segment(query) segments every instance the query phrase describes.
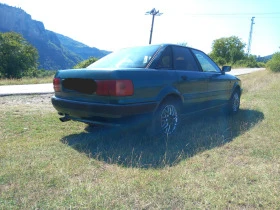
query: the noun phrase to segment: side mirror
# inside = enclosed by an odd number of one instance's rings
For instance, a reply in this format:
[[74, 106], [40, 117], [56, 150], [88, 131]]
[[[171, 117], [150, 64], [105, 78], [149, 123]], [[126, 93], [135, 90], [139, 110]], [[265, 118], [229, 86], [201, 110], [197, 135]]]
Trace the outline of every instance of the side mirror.
[[222, 69], [222, 73], [224, 74], [226, 72], [230, 72], [231, 70], [231, 66], [223, 66]]

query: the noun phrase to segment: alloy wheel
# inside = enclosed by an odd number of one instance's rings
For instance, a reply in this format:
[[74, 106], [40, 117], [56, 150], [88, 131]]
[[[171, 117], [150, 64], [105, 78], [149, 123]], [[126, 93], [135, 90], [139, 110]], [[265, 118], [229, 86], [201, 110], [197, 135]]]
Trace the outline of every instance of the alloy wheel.
[[165, 105], [161, 112], [160, 118], [161, 128], [164, 134], [170, 134], [174, 132], [177, 126], [178, 122], [178, 113], [175, 106], [173, 105]]

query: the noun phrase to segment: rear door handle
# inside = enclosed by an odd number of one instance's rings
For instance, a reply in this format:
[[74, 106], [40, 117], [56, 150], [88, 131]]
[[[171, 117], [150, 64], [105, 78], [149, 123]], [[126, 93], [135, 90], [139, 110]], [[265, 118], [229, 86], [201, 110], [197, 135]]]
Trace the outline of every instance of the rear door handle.
[[187, 80], [188, 78], [188, 77], [184, 75], [180, 77], [183, 79], [181, 80]]

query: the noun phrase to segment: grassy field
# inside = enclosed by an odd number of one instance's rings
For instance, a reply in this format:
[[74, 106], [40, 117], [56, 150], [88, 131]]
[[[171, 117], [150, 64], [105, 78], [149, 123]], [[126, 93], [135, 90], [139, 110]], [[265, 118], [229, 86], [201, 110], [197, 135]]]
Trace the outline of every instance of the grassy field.
[[242, 97], [240, 113], [233, 117], [227, 117], [219, 112], [186, 119], [181, 131], [176, 136], [163, 139], [152, 139], [143, 137], [143, 133], [131, 127], [131, 133], [107, 128], [90, 128], [83, 124], [72, 122], [62, 123], [58, 120], [58, 116], [50, 103], [50, 95], [30, 96], [9, 96], [0, 98], [0, 209], [280, 209], [280, 201], [280, 75], [266, 71], [261, 71], [252, 74], [240, 76], [243, 82], [244, 93]]
[[48, 83], [52, 83], [53, 79], [53, 76], [46, 76], [48, 77], [36, 78], [30, 78], [14, 79], [0, 79], [0, 86], [3, 85], [16, 85], [33, 84], [39, 84]]

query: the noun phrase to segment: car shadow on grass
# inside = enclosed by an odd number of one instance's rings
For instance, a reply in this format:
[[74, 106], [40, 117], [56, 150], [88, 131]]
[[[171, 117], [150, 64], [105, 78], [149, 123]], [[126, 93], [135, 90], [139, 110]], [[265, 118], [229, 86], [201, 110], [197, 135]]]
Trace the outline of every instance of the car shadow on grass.
[[143, 129], [139, 129], [135, 127], [130, 127], [125, 129], [102, 127], [93, 127], [87, 126], [84, 132], [77, 134], [73, 134], [65, 137], [60, 141], [70, 146], [74, 149], [78, 151], [86, 154], [90, 157], [99, 161], [103, 161], [109, 164], [117, 164], [124, 167], [151, 168], [161, 168], [167, 166], [172, 166], [177, 164], [181, 161], [203, 151], [221, 146], [231, 141], [238, 136], [249, 130], [265, 118], [262, 112], [254, 110], [241, 110], [236, 116], [227, 116], [221, 112], [204, 114], [188, 117], [182, 121], [180, 131], [173, 136], [157, 137], [148, 137]]

